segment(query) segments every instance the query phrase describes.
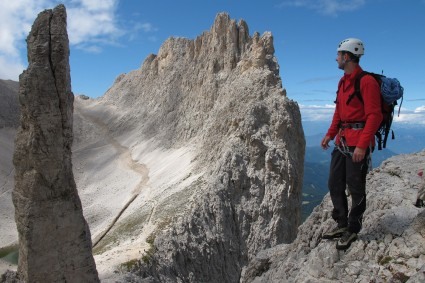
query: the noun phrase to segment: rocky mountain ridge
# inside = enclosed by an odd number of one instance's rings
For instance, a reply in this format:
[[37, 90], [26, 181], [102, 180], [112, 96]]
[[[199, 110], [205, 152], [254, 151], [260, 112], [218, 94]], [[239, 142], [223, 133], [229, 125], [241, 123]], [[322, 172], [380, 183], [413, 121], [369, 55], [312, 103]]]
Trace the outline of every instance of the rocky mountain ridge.
[[[297, 227], [300, 222], [300, 200], [303, 157], [305, 145], [298, 106], [287, 98], [278, 75], [278, 66], [274, 56], [273, 39], [270, 33], [249, 35], [247, 24], [241, 20], [238, 24], [226, 14], [218, 14], [210, 32], [205, 32], [194, 40], [179, 38], [169, 38], [161, 47], [157, 55], [152, 55], [147, 58], [140, 69], [118, 77], [115, 83], [97, 103], [107, 107], [108, 112], [99, 112], [97, 116], [110, 128], [117, 129], [112, 134], [120, 144], [132, 150], [133, 158], [150, 168], [156, 167], [148, 157], [154, 150], [176, 150], [184, 148], [190, 161], [177, 166], [182, 170], [187, 166], [191, 167], [189, 175], [182, 175], [177, 182], [186, 184], [179, 192], [163, 186], [164, 193], [180, 204], [178, 209], [167, 200], [161, 218], [156, 210], [150, 219], [158, 219], [156, 224], [167, 229], [155, 229], [149, 236], [155, 247], [156, 252], [148, 258], [149, 265], [143, 272], [149, 277], [162, 281], [188, 280], [193, 281], [220, 281], [233, 282], [239, 278], [241, 267], [261, 249], [279, 243], [290, 242], [295, 236]], [[140, 190], [145, 193], [160, 186], [155, 184], [155, 176], [150, 172], [148, 185]], [[135, 143], [134, 136], [144, 142]], [[177, 168], [169, 168], [170, 175]]]

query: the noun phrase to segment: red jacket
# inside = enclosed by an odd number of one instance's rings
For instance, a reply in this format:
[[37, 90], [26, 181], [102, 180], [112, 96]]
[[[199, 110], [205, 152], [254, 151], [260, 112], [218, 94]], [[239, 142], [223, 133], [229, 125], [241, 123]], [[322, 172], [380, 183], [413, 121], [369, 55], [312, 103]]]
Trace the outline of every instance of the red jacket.
[[[381, 101], [380, 86], [372, 76], [367, 75], [362, 78], [360, 82], [360, 92], [363, 99], [362, 103], [358, 97], [353, 97], [347, 106], [347, 101], [350, 95], [354, 93], [354, 88], [355, 78], [363, 71], [360, 66], [357, 66], [353, 73], [344, 75], [341, 79], [339, 85], [341, 86], [338, 91], [335, 110], [330, 128], [328, 130], [327, 135], [332, 139], [336, 138], [336, 143], [340, 145], [340, 136], [344, 136], [347, 146], [353, 146], [365, 149], [370, 145], [375, 146], [375, 134], [380, 125], [383, 118], [381, 110]], [[365, 122], [364, 129], [354, 129], [350, 128], [340, 129], [340, 123], [349, 123], [352, 122]]]

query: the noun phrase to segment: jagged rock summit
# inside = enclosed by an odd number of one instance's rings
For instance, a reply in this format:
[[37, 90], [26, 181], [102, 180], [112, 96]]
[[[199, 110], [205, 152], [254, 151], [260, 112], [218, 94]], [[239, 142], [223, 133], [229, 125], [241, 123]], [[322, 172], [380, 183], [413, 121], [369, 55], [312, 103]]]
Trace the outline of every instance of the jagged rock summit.
[[20, 76], [20, 88], [19, 93], [21, 108], [20, 126], [17, 133], [13, 161], [15, 168], [15, 188], [13, 192], [13, 202], [15, 206], [15, 216], [19, 237], [19, 252], [18, 279], [24, 282], [99, 282], [98, 275], [92, 254], [90, 232], [82, 212], [82, 208], [73, 177], [71, 157], [71, 149], [73, 138], [73, 96], [71, 89], [69, 58], [69, 46], [66, 28], [66, 10], [62, 4], [51, 10], [46, 10], [39, 14], [27, 39], [29, 67]]
[[[273, 91], [280, 94], [282, 99], [286, 99], [278, 72], [279, 67], [274, 56], [273, 38], [270, 32], [260, 37], [257, 32], [250, 38], [247, 25], [242, 19], [238, 24], [225, 13], [220, 13], [216, 18], [210, 32], [205, 32], [194, 40], [183, 38], [170, 38], [163, 43], [157, 55], [148, 56], [140, 69], [118, 77], [114, 85], [104, 94], [103, 101], [121, 108], [133, 110], [137, 107], [137, 115], [146, 120], [142, 125], [144, 138], [156, 137], [164, 147], [168, 148], [201, 135], [210, 134], [209, 138], [215, 138], [206, 128], [210, 128], [217, 111], [230, 110], [225, 108], [232, 94], [236, 108], [231, 112], [221, 113], [223, 121], [214, 121], [214, 125], [236, 130], [239, 122], [234, 120], [240, 105], [254, 97], [261, 101]], [[122, 115], [124, 120], [119, 122], [123, 126], [129, 128], [141, 122]], [[257, 89], [251, 89], [251, 84], [257, 84]], [[210, 144], [215, 145], [218, 140], [214, 139]]]
[[[103, 266], [104, 259], [111, 250], [136, 250], [135, 259], [146, 265], [134, 269], [133, 280], [144, 277], [163, 282], [237, 282], [242, 268], [260, 250], [282, 243], [289, 243], [294, 239], [300, 222], [301, 196], [305, 143], [298, 104], [288, 98], [282, 86], [271, 33], [249, 35], [248, 26], [244, 21], [237, 22], [224, 13], [217, 15], [212, 28], [195, 39], [171, 38], [163, 43], [157, 55], [148, 55], [140, 69], [119, 76], [111, 88], [98, 100], [76, 99], [76, 135], [83, 137], [82, 132], [99, 133], [75, 142], [75, 156], [92, 156], [90, 164], [100, 157], [88, 154], [88, 144], [96, 144], [96, 148], [111, 148], [111, 158], [117, 154], [133, 168], [126, 186], [121, 187], [113, 176], [105, 174], [104, 188], [98, 183], [96, 189], [122, 200], [125, 210], [107, 208], [104, 203], [98, 204], [95, 198], [89, 198], [92, 186], [83, 174], [88, 170], [84, 162], [78, 163], [77, 178], [83, 197], [87, 195], [88, 218], [97, 219], [92, 228], [96, 244], [94, 250], [99, 266]], [[102, 204], [102, 217], [92, 208]], [[132, 176], [139, 173], [141, 179], [132, 181]], [[118, 221], [110, 225], [119, 213]], [[88, 124], [96, 125], [88, 130]]]
[[417, 176], [417, 170], [425, 165], [425, 150], [416, 154], [395, 156], [383, 162], [381, 166], [370, 172], [367, 178], [367, 209], [364, 216], [363, 228], [359, 235], [359, 239], [353, 243], [347, 251], [337, 251], [335, 247], [336, 241], [320, 239], [322, 234], [335, 226], [331, 217], [332, 205], [329, 195], [325, 197], [322, 203], [316, 207], [310, 217], [300, 226], [296, 240], [291, 244], [279, 245], [261, 252], [245, 267], [241, 282], [365, 282], [407, 282], [414, 283], [425, 282], [425, 209], [414, 206], [417, 194], [417, 190], [421, 181]]

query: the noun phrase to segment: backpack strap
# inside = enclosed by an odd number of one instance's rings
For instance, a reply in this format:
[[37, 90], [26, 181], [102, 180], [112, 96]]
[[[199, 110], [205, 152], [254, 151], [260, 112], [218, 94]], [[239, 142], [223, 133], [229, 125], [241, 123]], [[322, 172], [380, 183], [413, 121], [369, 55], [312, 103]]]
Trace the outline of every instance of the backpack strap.
[[363, 99], [361, 95], [360, 88], [360, 82], [361, 80], [364, 76], [369, 74], [369, 72], [363, 71], [355, 78], [354, 89], [354, 91], [349, 97], [346, 104], [348, 105], [354, 97], [358, 97], [361, 102], [363, 103]]
[[342, 80], [340, 80], [338, 84], [338, 87], [336, 93], [336, 98], [334, 102], [336, 105], [338, 102], [338, 94], [340, 89], [342, 85]]

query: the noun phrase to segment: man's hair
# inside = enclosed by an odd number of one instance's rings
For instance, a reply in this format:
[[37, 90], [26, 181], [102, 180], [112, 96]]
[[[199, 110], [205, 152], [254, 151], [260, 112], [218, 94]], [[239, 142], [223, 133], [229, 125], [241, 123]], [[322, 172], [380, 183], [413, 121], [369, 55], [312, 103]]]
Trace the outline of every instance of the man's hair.
[[348, 54], [350, 58], [350, 60], [356, 63], [359, 63], [360, 59], [361, 58], [348, 51], [342, 51], [343, 56], [344, 54]]

